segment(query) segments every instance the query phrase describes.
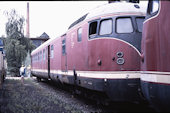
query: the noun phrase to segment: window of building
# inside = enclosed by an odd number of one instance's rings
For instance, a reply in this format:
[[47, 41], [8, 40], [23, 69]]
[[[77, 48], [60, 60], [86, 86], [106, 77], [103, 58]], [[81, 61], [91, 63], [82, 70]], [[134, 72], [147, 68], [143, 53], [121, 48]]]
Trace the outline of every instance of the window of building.
[[77, 35], [77, 41], [80, 42], [82, 41], [82, 28], [79, 28], [78, 31], [78, 35], [77, 33], [78, 37]]
[[133, 28], [131, 18], [118, 18], [116, 21], [116, 32], [119, 33], [132, 33], [133, 32]]
[[62, 42], [62, 54], [65, 55], [66, 53], [66, 43], [65, 45], [66, 41], [65, 43], [66, 39], [63, 39]]
[[111, 34], [112, 32], [112, 19], [109, 19], [101, 21], [100, 26], [99, 36], [100, 35]]
[[91, 35], [97, 34], [97, 21], [90, 23], [89, 30], [89, 34], [92, 39]]
[[53, 45], [51, 45], [51, 58], [53, 58], [54, 50]]

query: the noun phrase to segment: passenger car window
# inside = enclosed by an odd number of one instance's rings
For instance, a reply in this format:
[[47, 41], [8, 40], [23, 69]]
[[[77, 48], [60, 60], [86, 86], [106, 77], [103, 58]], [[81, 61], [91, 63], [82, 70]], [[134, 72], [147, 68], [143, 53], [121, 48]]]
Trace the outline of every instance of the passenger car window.
[[53, 50], [53, 45], [51, 45], [51, 58], [53, 58], [53, 54], [55, 54], [53, 52], [54, 48]]
[[46, 48], [46, 60], [48, 60], [48, 45]]
[[133, 28], [131, 18], [118, 18], [116, 21], [116, 32], [119, 33], [132, 33], [133, 32]]
[[38, 61], [38, 57], [36, 52], [36, 63]]
[[37, 57], [38, 59], [37, 60], [39, 61], [39, 53], [38, 51]]
[[81, 42], [82, 38], [82, 28], [79, 28], [78, 31], [77, 41], [80, 42]]
[[43, 60], [45, 60], [45, 49], [43, 49]]
[[100, 35], [111, 34], [112, 32], [112, 19], [109, 19], [101, 21], [100, 26], [99, 36]]
[[143, 24], [144, 18], [141, 18], [137, 17], [136, 20], [137, 25], [139, 33], [140, 32], [142, 32], [143, 26]]
[[40, 62], [42, 59], [42, 52], [40, 50]]
[[66, 51], [64, 50], [66, 49], [65, 45], [66, 47], [65, 43], [65, 39], [63, 39], [62, 42], [62, 54], [65, 55]]

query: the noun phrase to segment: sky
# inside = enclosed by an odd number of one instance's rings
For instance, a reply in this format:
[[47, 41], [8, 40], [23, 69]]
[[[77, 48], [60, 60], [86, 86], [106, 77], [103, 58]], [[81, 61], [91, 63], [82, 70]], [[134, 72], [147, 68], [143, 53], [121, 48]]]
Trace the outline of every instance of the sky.
[[[7, 21], [7, 17], [3, 14], [5, 10], [6, 11], [10, 12], [13, 9], [15, 9], [18, 15], [23, 16], [26, 20], [27, 6], [27, 2], [29, 2], [29, 9], [30, 15], [29, 13], [30, 23], [30, 37], [33, 38], [39, 37], [39, 36], [45, 32], [49, 35], [50, 38], [53, 38], [58, 37], [62, 35], [67, 32], [68, 27], [75, 21], [87, 13], [95, 8], [108, 3], [108, 1], [106, 0], [102, 1], [0, 1], [0, 37], [2, 36], [6, 36], [5, 29], [5, 24]], [[26, 34], [26, 22], [25, 20], [24, 31], [25, 36]], [[140, 1], [141, 4], [147, 4], [143, 2], [145, 1]]]
[[[91, 10], [97, 7], [108, 3], [108, 1], [13, 1], [0, 1], [0, 37], [2, 36], [6, 36], [5, 31], [5, 24], [7, 21], [7, 17], [3, 14], [5, 10], [6, 11], [10, 12], [12, 10], [10, 9], [15, 9], [17, 13], [18, 14], [26, 19], [27, 6], [27, 2], [29, 2], [29, 9], [30, 15], [29, 13], [30, 23], [30, 37], [35, 38], [35, 37], [39, 37], [43, 32], [46, 32], [49, 36], [50, 38], [54, 38], [59, 36], [65, 33], [70, 25], [76, 20]], [[25, 36], [26, 34], [26, 22], [25, 20], [24, 31]]]

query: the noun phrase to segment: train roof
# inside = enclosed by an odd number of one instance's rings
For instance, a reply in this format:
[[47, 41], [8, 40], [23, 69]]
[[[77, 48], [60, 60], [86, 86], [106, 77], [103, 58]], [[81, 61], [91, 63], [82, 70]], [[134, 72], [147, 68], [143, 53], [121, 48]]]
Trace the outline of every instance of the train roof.
[[98, 16], [107, 14], [116, 13], [144, 13], [145, 15], [146, 11], [146, 7], [144, 5], [136, 3], [122, 2], [116, 2], [114, 3], [106, 4], [96, 8], [90, 12], [89, 13], [86, 17], [86, 19], [88, 19]]
[[57, 38], [51, 38], [49, 39], [38, 47], [34, 50], [31, 52], [31, 55], [42, 49], [42, 48], [47, 46], [48, 44], [52, 42], [56, 39], [58, 38], [59, 40], [59, 37], [55, 37]]
[[[83, 21], [84, 20], [86, 20], [100, 16], [108, 14], [113, 14], [113, 13], [117, 14], [122, 13], [137, 13], [146, 14], [146, 9], [147, 7], [141, 4], [136, 3], [122, 2], [112, 2], [114, 3], [105, 4], [101, 6], [99, 6], [96, 8], [92, 10], [88, 13], [83, 16], [74, 22], [69, 26], [69, 29], [74, 26]], [[53, 39], [50, 39], [45, 42], [44, 43], [34, 50], [33, 50], [31, 54], [33, 54], [37, 51], [38, 51], [43, 47], [50, 43], [51, 42], [53, 42], [51, 41], [57, 39], [55, 38], [51, 38]], [[60, 37], [56, 37], [58, 38]]]
[[131, 3], [127, 2], [123, 1], [125, 2], [115, 2], [107, 4], [106, 4], [99, 6], [92, 10], [88, 13], [83, 16], [71, 24], [68, 29], [69, 29], [79, 23], [83, 21], [84, 20], [86, 20], [96, 17], [108, 14], [113, 14], [113, 13], [117, 14], [124, 13], [139, 13], [146, 14], [146, 12], [147, 6], [146, 6], [142, 4], [136, 3]]

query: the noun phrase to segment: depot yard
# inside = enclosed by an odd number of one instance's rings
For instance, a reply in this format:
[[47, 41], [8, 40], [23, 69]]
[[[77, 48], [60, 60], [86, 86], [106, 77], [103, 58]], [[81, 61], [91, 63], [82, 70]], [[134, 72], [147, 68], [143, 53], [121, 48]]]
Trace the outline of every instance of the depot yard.
[[96, 102], [80, 96], [75, 95], [70, 92], [58, 87], [57, 84], [53, 84], [53, 82], [45, 81], [37, 82], [36, 78], [34, 77], [24, 77], [24, 79], [21, 78], [23, 77], [6, 77], [5, 81], [3, 84], [2, 88], [0, 88], [0, 113], [80, 113], [101, 112], [133, 112], [138, 111], [142, 112], [147, 111], [151, 112], [155, 111], [146, 105], [125, 103], [114, 103], [108, 106], [105, 106], [96, 104]]
[[64, 93], [57, 90], [53, 90], [53, 89], [46, 86], [42, 83], [38, 83], [35, 79], [36, 78], [24, 78], [24, 81], [21, 80], [21, 77], [7, 77], [4, 83], [2, 88], [0, 90], [0, 112], [5, 113], [12, 113], [10, 112], [17, 113], [43, 113], [75, 113], [88, 112], [92, 112], [93, 110], [86, 105], [84, 106], [77, 100], [71, 95], [63, 94]]

